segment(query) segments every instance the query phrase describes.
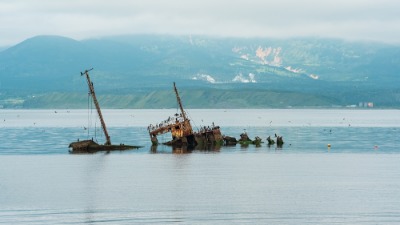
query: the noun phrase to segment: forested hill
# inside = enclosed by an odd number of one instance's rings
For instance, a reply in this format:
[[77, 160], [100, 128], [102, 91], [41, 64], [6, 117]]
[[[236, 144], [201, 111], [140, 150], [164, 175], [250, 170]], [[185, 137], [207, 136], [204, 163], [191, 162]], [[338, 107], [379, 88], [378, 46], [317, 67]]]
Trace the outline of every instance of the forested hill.
[[78, 108], [86, 106], [87, 88], [85, 79], [80, 76], [80, 72], [90, 68], [95, 68], [90, 73], [103, 107], [110, 108], [162, 108], [175, 106], [172, 82], [176, 82], [185, 99], [185, 106], [196, 108], [248, 108], [283, 107], [325, 107], [355, 105], [366, 102], [373, 102], [376, 107], [400, 107], [400, 74], [400, 46], [368, 42], [349, 42], [341, 40], [308, 38], [298, 39], [268, 39], [218, 38], [195, 36], [133, 35], [135, 36], [118, 36], [78, 41], [66, 37], [52, 36], [37, 36], [0, 51], [0, 107], [47, 108]]

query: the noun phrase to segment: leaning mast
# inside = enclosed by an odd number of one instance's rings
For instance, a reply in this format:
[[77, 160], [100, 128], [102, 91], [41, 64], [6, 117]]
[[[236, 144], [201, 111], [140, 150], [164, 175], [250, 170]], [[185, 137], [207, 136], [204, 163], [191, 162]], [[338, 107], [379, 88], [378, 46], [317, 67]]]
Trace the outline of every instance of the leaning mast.
[[175, 82], [173, 83], [174, 87], [174, 90], [176, 95], [177, 101], [179, 105], [181, 112], [183, 120], [183, 124], [182, 128], [183, 132], [183, 136], [191, 135], [193, 132], [192, 127], [190, 123], [190, 121], [187, 117], [185, 111], [184, 111], [182, 103], [177, 89], [176, 86]]
[[182, 116], [185, 122], [187, 119], [186, 114], [183, 108], [179, 94], [175, 84], [175, 82], [173, 82], [175, 94], [176, 94], [177, 101], [179, 105], [182, 115]]
[[88, 72], [92, 70], [94, 68], [87, 70], [86, 70], [83, 72], [81, 72], [81, 76], [85, 75], [86, 77], [90, 93], [91, 97], [92, 96], [94, 104], [95, 104], [97, 112], [99, 116], [102, 127], [104, 133], [106, 138], [106, 142], [105, 145], [111, 145], [111, 141], [106, 128], [106, 125], [103, 118], [100, 108], [99, 104], [96, 97], [93, 84], [90, 79]]

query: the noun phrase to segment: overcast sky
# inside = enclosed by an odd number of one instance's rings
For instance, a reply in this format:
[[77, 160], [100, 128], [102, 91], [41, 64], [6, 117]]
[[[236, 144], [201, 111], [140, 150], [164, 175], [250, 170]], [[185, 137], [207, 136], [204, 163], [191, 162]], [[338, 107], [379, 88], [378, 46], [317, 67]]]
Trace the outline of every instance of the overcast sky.
[[14, 45], [28, 38], [38, 35], [59, 35], [73, 38], [78, 40], [112, 35], [145, 33], [189, 35], [200, 35], [246, 37], [297, 37], [310, 36], [381, 41], [400, 44], [400, 0], [394, 0], [238, 0], [63, 0], [0, 0], [0, 46]]

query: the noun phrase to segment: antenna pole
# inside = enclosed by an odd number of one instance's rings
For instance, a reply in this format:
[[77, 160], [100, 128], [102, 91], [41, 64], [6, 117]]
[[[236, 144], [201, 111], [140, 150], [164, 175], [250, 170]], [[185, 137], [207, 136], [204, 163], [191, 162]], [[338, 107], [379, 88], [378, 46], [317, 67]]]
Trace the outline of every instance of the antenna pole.
[[188, 120], [187, 119], [185, 112], [183, 108], [179, 94], [177, 90], [175, 82], [172, 84], [174, 85], [174, 89], [176, 96], [181, 112], [184, 119], [184, 120]]

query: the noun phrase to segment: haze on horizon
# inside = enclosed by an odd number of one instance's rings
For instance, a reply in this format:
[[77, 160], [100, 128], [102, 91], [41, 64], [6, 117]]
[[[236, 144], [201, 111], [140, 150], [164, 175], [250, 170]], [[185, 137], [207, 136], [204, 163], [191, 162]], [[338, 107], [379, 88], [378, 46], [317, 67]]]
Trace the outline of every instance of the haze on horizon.
[[374, 41], [400, 44], [400, 1], [394, 0], [329, 0], [325, 1], [315, 0], [282, 0], [278, 1], [262, 0], [192, 0], [188, 1], [180, 0], [138, 0], [134, 1], [126, 0], [107, 1], [89, 0], [84, 1], [76, 0], [65, 1], [43, 0], [0, 0], [0, 46], [10, 46], [37, 35], [58, 35], [73, 38], [77, 40], [115, 35], [140, 34], [202, 35], [225, 37], [268, 37], [275, 38], [308, 37], [335, 38], [350, 40]]

